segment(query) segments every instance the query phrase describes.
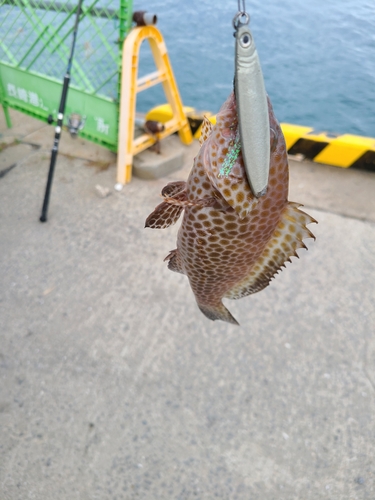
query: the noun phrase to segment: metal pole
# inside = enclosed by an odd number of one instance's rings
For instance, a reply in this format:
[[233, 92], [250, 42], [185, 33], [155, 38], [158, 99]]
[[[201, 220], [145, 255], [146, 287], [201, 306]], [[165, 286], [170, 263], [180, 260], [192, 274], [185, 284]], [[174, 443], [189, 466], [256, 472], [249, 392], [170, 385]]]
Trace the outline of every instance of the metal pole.
[[57, 123], [55, 130], [54, 142], [52, 147], [50, 164], [44, 200], [40, 220], [42, 222], [47, 222], [47, 214], [51, 189], [56, 161], [63, 122], [65, 108], [70, 80], [70, 75], [78, 28], [81, 7], [83, 0], [79, 0], [76, 15], [71, 50], [66, 73], [64, 77], [62, 93], [59, 107]]

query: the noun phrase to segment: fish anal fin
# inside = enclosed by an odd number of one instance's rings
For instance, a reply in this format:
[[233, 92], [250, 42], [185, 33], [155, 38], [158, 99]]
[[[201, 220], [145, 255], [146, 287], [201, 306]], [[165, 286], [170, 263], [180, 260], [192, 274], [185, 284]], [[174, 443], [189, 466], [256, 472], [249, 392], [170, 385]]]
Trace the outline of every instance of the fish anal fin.
[[145, 223], [145, 227], [161, 229], [166, 228], [176, 223], [180, 216], [182, 212], [184, 207], [182, 206], [171, 204], [167, 202], [161, 202], [155, 209], [147, 218]]
[[226, 307], [220, 302], [215, 305], [198, 303], [198, 306], [202, 313], [208, 318], [214, 321], [219, 320], [225, 321], [232, 324], [239, 325], [239, 324]]
[[201, 134], [199, 138], [199, 142], [201, 146], [206, 140], [212, 131], [213, 125], [207, 117], [208, 116], [204, 115], [203, 120], [201, 127]]
[[235, 285], [230, 291], [225, 294], [225, 298], [238, 299], [260, 291], [269, 285], [272, 278], [284, 267], [286, 262], [291, 262], [290, 257], [294, 256], [298, 257], [297, 250], [300, 248], [307, 248], [303, 241], [306, 238], [316, 238], [305, 225], [318, 222], [310, 216], [299, 209], [300, 205], [293, 203], [288, 203], [284, 209], [280, 220], [274, 232], [259, 258], [250, 270], [248, 275], [240, 282]]
[[163, 189], [161, 193], [163, 197], [172, 197], [177, 194], [186, 189], [186, 181], [174, 181], [169, 183], [168, 183]]
[[173, 271], [178, 273], [185, 274], [183, 269], [179, 258], [178, 249], [177, 249], [170, 251], [170, 253], [165, 257], [164, 261], [168, 261], [168, 268]]

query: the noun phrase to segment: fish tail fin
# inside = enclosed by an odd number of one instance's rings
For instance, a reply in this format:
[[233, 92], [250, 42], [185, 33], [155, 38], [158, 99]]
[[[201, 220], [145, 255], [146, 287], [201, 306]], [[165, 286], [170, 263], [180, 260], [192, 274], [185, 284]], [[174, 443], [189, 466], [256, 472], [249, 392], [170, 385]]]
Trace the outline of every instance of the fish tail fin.
[[219, 320], [225, 321], [232, 324], [239, 325], [237, 321], [223, 304], [221, 301], [215, 305], [202, 304], [198, 303], [198, 306], [202, 313], [208, 318], [214, 321]]

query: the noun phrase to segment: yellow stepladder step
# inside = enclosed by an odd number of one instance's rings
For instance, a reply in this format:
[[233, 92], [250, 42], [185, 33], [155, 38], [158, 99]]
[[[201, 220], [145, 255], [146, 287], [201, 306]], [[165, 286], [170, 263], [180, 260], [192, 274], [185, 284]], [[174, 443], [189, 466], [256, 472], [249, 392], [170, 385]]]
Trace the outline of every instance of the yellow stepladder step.
[[[181, 142], [189, 145], [192, 141], [192, 135], [188, 120], [185, 114], [164, 41], [161, 32], [153, 25], [135, 27], [125, 39], [123, 48], [119, 124], [117, 172], [117, 183], [123, 185], [131, 181], [133, 156], [156, 143], [156, 139], [146, 133], [134, 139], [134, 131], [137, 93], [161, 83], [172, 112], [172, 117], [166, 122], [164, 131], [158, 134], [158, 140], [162, 139], [178, 131]], [[138, 79], [139, 54], [140, 46], [144, 40], [148, 40], [154, 59], [157, 71]]]

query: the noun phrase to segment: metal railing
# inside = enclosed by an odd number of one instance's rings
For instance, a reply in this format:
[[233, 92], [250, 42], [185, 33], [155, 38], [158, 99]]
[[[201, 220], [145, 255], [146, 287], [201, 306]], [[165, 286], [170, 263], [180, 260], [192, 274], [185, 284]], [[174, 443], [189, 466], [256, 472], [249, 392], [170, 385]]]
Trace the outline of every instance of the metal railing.
[[[3, 0], [0, 4], [0, 102], [3, 106], [9, 126], [10, 122], [8, 106], [45, 121], [51, 116], [56, 118], [63, 79], [69, 55], [75, 14], [77, 6], [69, 2], [57, 2], [38, 0]], [[71, 82], [65, 114], [68, 120], [70, 114], [80, 114], [85, 125], [79, 134], [112, 150], [117, 150], [120, 79], [123, 42], [131, 26], [132, 10], [132, 0], [120, 0], [118, 8], [113, 0], [88, 0], [82, 7], [75, 54], [71, 74]]]

